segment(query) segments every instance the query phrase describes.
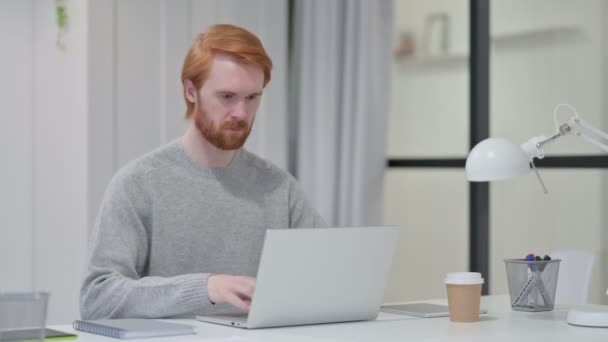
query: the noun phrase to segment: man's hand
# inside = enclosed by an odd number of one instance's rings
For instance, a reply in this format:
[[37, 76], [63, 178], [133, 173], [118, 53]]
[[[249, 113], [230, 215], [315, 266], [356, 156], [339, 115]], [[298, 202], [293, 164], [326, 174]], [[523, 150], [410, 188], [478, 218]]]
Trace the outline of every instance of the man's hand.
[[216, 304], [227, 303], [245, 311], [249, 311], [252, 297], [255, 289], [256, 282], [255, 278], [246, 276], [236, 276], [220, 274], [213, 274], [208, 277], [207, 283], [208, 297], [211, 302]]

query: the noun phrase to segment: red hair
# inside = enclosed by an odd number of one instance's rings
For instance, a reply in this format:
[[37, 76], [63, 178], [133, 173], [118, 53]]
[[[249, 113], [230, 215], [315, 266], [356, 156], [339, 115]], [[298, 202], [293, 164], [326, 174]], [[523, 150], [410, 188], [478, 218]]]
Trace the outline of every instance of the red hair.
[[194, 108], [194, 104], [189, 101], [186, 96], [185, 80], [190, 80], [194, 85], [196, 89], [200, 89], [207, 78], [209, 74], [214, 57], [218, 54], [226, 54], [231, 56], [241, 63], [247, 65], [252, 65], [260, 67], [264, 74], [264, 88], [271, 78], [272, 62], [265, 50], [259, 38], [252, 33], [242, 28], [233, 25], [223, 24], [219, 24], [211, 27], [204, 33], [199, 36], [189, 51], [185, 59], [182, 70], [182, 81], [184, 96], [187, 106], [186, 118], [190, 118], [193, 114]]

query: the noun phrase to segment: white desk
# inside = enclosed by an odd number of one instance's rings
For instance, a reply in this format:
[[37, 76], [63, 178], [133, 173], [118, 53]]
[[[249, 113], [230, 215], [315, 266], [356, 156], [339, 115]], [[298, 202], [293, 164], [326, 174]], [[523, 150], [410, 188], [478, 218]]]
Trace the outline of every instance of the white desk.
[[[211, 341], [297, 342], [304, 341], [320, 342], [341, 341], [502, 341], [516, 342], [531, 341], [537, 342], [552, 341], [584, 342], [608, 341], [608, 328], [588, 328], [572, 326], [566, 323], [567, 307], [557, 307], [554, 311], [548, 312], [532, 313], [511, 311], [508, 296], [489, 296], [482, 298], [482, 307], [487, 308], [489, 312], [477, 323], [451, 323], [447, 317], [437, 318], [418, 318], [384, 313], [380, 313], [377, 321], [330, 324], [267, 329], [247, 330], [205, 323], [192, 320], [173, 320], [178, 322], [195, 325], [197, 335], [180, 336], [148, 339], [144, 341], [164, 342]], [[79, 332], [75, 332], [80, 337], [75, 341], [86, 342], [118, 341], [111, 338]], [[74, 333], [72, 326], [51, 326], [49, 327]], [[446, 299], [424, 301], [440, 304], [447, 304]]]

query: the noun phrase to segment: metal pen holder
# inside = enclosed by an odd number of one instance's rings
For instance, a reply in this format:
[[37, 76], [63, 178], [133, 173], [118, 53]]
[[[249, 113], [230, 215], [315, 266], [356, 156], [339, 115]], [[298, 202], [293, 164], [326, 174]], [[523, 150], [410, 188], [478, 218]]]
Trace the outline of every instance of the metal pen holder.
[[553, 310], [559, 270], [560, 259], [550, 260], [528, 261], [524, 259], [505, 259], [505, 263], [509, 290], [512, 309], [518, 311], [527, 311], [532, 312]]

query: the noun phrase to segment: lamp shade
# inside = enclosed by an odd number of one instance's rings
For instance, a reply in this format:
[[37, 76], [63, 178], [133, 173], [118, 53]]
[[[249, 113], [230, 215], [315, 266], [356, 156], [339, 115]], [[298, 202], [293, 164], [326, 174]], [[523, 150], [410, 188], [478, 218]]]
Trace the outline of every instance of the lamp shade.
[[490, 181], [503, 180], [527, 174], [530, 170], [529, 159], [527, 155], [520, 145], [515, 144], [506, 139], [498, 138], [489, 138], [480, 142], [472, 149], [467, 158], [465, 167], [466, 171], [466, 176], [469, 181]]

